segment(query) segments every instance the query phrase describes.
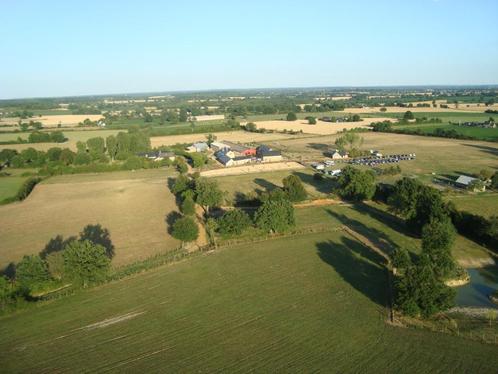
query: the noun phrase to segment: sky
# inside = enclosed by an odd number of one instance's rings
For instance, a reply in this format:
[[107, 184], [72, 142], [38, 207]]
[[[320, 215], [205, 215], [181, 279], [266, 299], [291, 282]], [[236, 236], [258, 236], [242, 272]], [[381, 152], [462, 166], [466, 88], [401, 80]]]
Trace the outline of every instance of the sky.
[[498, 83], [498, 0], [342, 0], [279, 1], [269, 0], [153, 1], [71, 0], [50, 1], [0, 0], [0, 99], [14, 98], [241, 88], [291, 87], [420, 85], [469, 85]]

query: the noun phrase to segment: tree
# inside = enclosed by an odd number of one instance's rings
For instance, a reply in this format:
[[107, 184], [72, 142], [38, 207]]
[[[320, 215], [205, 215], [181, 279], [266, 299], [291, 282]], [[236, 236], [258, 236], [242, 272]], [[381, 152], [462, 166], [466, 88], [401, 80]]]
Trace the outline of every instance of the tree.
[[405, 177], [396, 182], [392, 194], [388, 198], [388, 203], [394, 212], [406, 218], [414, 217], [416, 210], [416, 204], [420, 191], [424, 186], [417, 180]]
[[47, 150], [47, 156], [50, 161], [59, 161], [62, 151], [62, 149], [57, 147], [53, 147]]
[[189, 242], [194, 241], [198, 238], [199, 232], [198, 226], [194, 220], [190, 217], [183, 217], [176, 220], [173, 225], [172, 230], [172, 235], [177, 239], [183, 242]]
[[195, 213], [195, 203], [192, 197], [187, 195], [181, 205], [181, 210], [184, 215], [194, 215]]
[[81, 141], [77, 141], [76, 145], [77, 149], [78, 154], [79, 153], [82, 153], [87, 151], [86, 145], [87, 144]]
[[295, 175], [290, 175], [283, 179], [283, 189], [287, 195], [290, 201], [295, 202], [301, 201], [307, 199], [307, 194], [302, 183], [300, 178]]
[[406, 121], [415, 119], [415, 118], [414, 114], [410, 111], [406, 111], [408, 112], [405, 112], [403, 116], [403, 120], [405, 120]]
[[257, 127], [255, 123], [251, 122], [250, 122], [245, 125], [245, 129], [250, 132], [255, 132], [257, 131]]
[[222, 217], [218, 219], [218, 229], [220, 233], [225, 234], [240, 235], [245, 229], [251, 225], [251, 220], [247, 213], [239, 209], [235, 209], [224, 213]]
[[291, 202], [284, 198], [275, 198], [270, 196], [270, 198], [263, 202], [263, 203], [257, 211], [255, 217], [256, 226], [267, 232], [284, 232], [286, 231], [295, 225], [294, 209]]
[[412, 265], [411, 259], [409, 254], [407, 250], [404, 248], [397, 248], [394, 252], [392, 258], [392, 262], [394, 267], [400, 269], [405, 269]]
[[46, 255], [45, 260], [49, 274], [53, 279], [60, 280], [64, 277], [64, 259], [62, 251], [56, 251]]
[[196, 202], [203, 207], [207, 214], [210, 208], [218, 206], [223, 202], [223, 192], [219, 188], [217, 182], [214, 180], [210, 180], [203, 178], [197, 180], [195, 184]]
[[454, 273], [456, 266], [451, 253], [451, 248], [455, 240], [456, 232], [449, 218], [442, 220], [432, 220], [422, 228], [422, 254], [427, 256], [427, 257], [431, 262], [436, 276], [442, 279], [447, 279]]
[[467, 188], [470, 191], [474, 191], [472, 192], [479, 191], [483, 191], [485, 188], [485, 184], [482, 180], [478, 179], [475, 179], [470, 182]]
[[386, 112], [387, 110], [387, 108], [385, 107], [381, 107], [380, 110], [382, 112]]
[[354, 132], [348, 132], [336, 139], [335, 144], [340, 150], [345, 151], [351, 151], [357, 149], [358, 149], [362, 146], [364, 139], [356, 133]]
[[188, 166], [184, 158], [178, 157], [175, 160], [176, 167], [179, 173], [182, 174], [183, 174], [187, 173], [188, 169]]
[[486, 182], [490, 180], [493, 176], [493, 171], [489, 169], [481, 169], [479, 173], [479, 177], [482, 181]]
[[95, 244], [88, 240], [72, 241], [66, 245], [63, 252], [64, 264], [64, 275], [76, 285], [86, 287], [91, 284], [100, 282], [105, 280], [110, 267], [110, 260], [106, 253], [105, 248], [101, 245]]
[[179, 117], [179, 121], [182, 122], [186, 122], [188, 119], [188, 114], [186, 110], [182, 108], [181, 110], [180, 108]]
[[290, 111], [287, 115], [286, 120], [289, 121], [293, 121], [297, 120], [297, 117], [295, 113], [291, 112]]
[[496, 171], [491, 179], [491, 187], [494, 189], [498, 189], [498, 170], [497, 173]]
[[185, 175], [184, 174], [180, 174], [176, 179], [172, 187], [172, 191], [174, 194], [178, 194], [190, 188], [190, 184], [191, 182], [189, 178]]
[[442, 221], [448, 218], [449, 212], [447, 205], [443, 200], [441, 192], [431, 187], [423, 185], [418, 194], [415, 207], [415, 214], [407, 220], [408, 225], [412, 227], [415, 232], [419, 232], [423, 226], [433, 220], [438, 221]]
[[308, 118], [307, 116], [308, 122], [308, 124], [315, 125], [317, 122], [315, 117], [309, 116]]
[[95, 137], [87, 140], [87, 147], [89, 151], [89, 152], [92, 156], [97, 157], [105, 152], [105, 142], [103, 138], [101, 137]]
[[346, 166], [342, 171], [338, 179], [339, 187], [339, 195], [345, 199], [356, 201], [368, 200], [372, 198], [376, 190], [375, 181], [375, 175], [369, 170], [365, 172], [350, 166]]
[[84, 152], [79, 152], [75, 155], [74, 160], [74, 164], [77, 165], [84, 165], [89, 164], [92, 160], [91, 161], [91, 157], [86, 151]]
[[111, 135], [106, 138], [106, 149], [108, 154], [112, 161], [116, 156], [118, 148], [117, 141], [116, 137], [113, 135]]
[[73, 163], [75, 158], [75, 153], [70, 150], [71, 149], [65, 148], [63, 149], [62, 150], [59, 159], [62, 162], [66, 165], [69, 165]]
[[216, 135], [214, 135], [210, 133], [211, 134], [207, 134], [206, 137], [207, 141], [206, 142], [210, 147], [212, 143], [217, 139]]
[[415, 266], [411, 266], [404, 270], [404, 274], [396, 278], [394, 283], [395, 287], [395, 306], [404, 313], [410, 316], [422, 316], [426, 318], [438, 312], [446, 310], [454, 305], [455, 291], [444, 284], [441, 280], [437, 278], [431, 266], [430, 261], [426, 256], [421, 256], [420, 260]]
[[20, 262], [16, 265], [16, 280], [21, 287], [25, 287], [31, 291], [36, 290], [43, 285], [43, 283], [49, 280], [49, 275], [47, 267], [45, 262], [37, 255], [31, 255], [27, 256], [25, 255]]

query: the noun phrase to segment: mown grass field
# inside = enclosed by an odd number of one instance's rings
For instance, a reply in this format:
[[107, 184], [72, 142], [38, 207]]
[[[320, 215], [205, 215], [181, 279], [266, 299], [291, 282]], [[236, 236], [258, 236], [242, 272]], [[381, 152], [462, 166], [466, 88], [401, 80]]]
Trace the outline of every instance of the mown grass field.
[[453, 202], [459, 210], [463, 210], [475, 214], [481, 215], [487, 217], [494, 215], [498, 215], [498, 193], [494, 192], [484, 192], [486, 193], [471, 194], [451, 195], [447, 196], [447, 199]]
[[173, 172], [163, 169], [129, 172], [119, 172], [102, 174], [70, 175], [50, 178], [36, 186], [28, 198], [21, 202], [0, 206], [0, 234], [2, 241], [0, 248], [0, 268], [13, 261], [18, 261], [25, 255], [40, 252], [51, 239], [61, 234], [64, 238], [78, 235], [86, 225], [100, 224], [109, 230], [116, 254], [113, 260], [113, 265], [118, 266], [146, 258], [154, 254], [177, 248], [179, 243], [168, 234], [167, 229], [166, 216], [176, 209], [175, 198], [170, 192], [167, 185], [167, 179]]
[[498, 364], [496, 347], [428, 331], [392, 327], [386, 324], [386, 272], [379, 264], [379, 258], [351, 237], [340, 233], [322, 233], [267, 241], [258, 245], [244, 244], [200, 256], [61, 299], [0, 319], [0, 360], [4, 372], [199, 372], [403, 372], [478, 373], [494, 372]]

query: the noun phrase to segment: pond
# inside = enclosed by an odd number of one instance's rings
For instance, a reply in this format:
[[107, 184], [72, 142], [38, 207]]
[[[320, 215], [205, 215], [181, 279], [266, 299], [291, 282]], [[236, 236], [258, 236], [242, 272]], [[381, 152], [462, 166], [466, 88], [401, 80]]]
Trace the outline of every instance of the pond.
[[498, 289], [498, 266], [494, 266], [492, 267], [487, 267], [480, 269], [467, 269], [468, 273], [470, 274], [471, 280], [468, 284], [457, 288], [456, 305], [464, 307], [491, 307], [498, 308], [496, 304], [492, 303], [488, 297], [489, 294]]

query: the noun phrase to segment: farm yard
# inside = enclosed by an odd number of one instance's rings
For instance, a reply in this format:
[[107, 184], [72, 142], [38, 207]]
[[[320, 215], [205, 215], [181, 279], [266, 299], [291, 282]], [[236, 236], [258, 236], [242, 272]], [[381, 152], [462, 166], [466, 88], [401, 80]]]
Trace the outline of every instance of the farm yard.
[[176, 210], [175, 198], [169, 191], [167, 184], [168, 170], [146, 170], [133, 172], [120, 172], [100, 174], [70, 175], [50, 178], [38, 185], [28, 198], [21, 202], [0, 206], [0, 229], [2, 240], [0, 255], [0, 266], [4, 267], [10, 262], [20, 260], [24, 254], [35, 254], [43, 250], [49, 241], [60, 234], [66, 239], [71, 236], [76, 236], [85, 226], [99, 224], [110, 231], [111, 239], [115, 247], [114, 267], [126, 264], [178, 247], [179, 243], [168, 234], [166, 216]]
[[[379, 263], [380, 259], [352, 237], [342, 232], [332, 232], [272, 240], [263, 245], [243, 244], [156, 269], [143, 274], [54, 301], [46, 305], [2, 318], [0, 326], [0, 359], [6, 372], [97, 371], [120, 372], [124, 370], [149, 372], [160, 371], [259, 371], [266, 372], [289, 371], [306, 371], [311, 367], [319, 371], [354, 372], [372, 371], [377, 372], [493, 372], [498, 364], [497, 347], [429, 331], [398, 328], [386, 324], [386, 273]], [[64, 316], [55, 323], [55, 315]]]

